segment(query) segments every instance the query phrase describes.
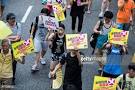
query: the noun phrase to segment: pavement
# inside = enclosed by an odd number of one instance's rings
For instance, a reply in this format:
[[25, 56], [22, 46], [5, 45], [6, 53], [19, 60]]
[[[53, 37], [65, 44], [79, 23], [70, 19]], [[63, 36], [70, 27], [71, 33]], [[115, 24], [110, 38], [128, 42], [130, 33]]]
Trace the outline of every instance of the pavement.
[[[13, 90], [51, 90], [50, 85], [50, 79], [48, 79], [49, 66], [50, 58], [50, 51], [48, 48], [48, 51], [45, 56], [45, 60], [47, 61], [47, 65], [40, 65], [40, 71], [37, 72], [33, 74], [31, 72], [31, 67], [34, 63], [34, 57], [35, 55], [33, 54], [26, 56], [26, 61], [24, 65], [18, 63], [17, 67], [16, 78], [16, 84]], [[8, 0], [8, 3], [6, 9], [5, 7], [4, 17], [4, 19], [6, 14], [7, 16], [7, 13], [11, 12], [15, 13], [17, 17], [17, 21], [21, 23], [22, 24], [23, 34], [22, 32], [23, 39], [28, 39], [29, 37], [29, 31], [31, 24], [35, 17], [39, 14], [41, 9], [43, 6], [40, 1], [41, 0]], [[87, 33], [89, 37], [95, 25], [98, 20], [98, 15], [100, 11], [101, 1], [103, 0], [93, 0], [92, 11], [92, 13], [90, 14], [85, 13], [83, 27], [82, 29], [83, 33]], [[97, 73], [98, 66], [96, 62], [94, 63], [88, 64], [84, 64], [82, 71], [82, 74], [83, 90], [92, 90], [94, 77]], [[131, 56], [135, 50], [135, 43], [134, 36], [131, 32], [129, 38], [129, 55], [124, 57], [123, 62], [123, 66], [124, 72], [126, 71], [128, 63], [130, 62]], [[67, 10], [67, 17], [65, 21], [64, 22], [66, 29], [66, 33], [71, 33], [71, 18], [69, 15], [70, 10]], [[111, 11], [113, 11], [115, 17], [114, 18], [115, 21], [117, 10], [117, 0], [111, 0], [113, 1], [111, 7], [110, 6]], [[91, 56], [92, 49], [91, 49], [89, 45], [89, 48], [84, 50], [80, 50], [86, 55], [84, 56]], [[25, 14], [27, 10], [27, 12], [29, 13]], [[24, 18], [22, 17], [27, 16]]]

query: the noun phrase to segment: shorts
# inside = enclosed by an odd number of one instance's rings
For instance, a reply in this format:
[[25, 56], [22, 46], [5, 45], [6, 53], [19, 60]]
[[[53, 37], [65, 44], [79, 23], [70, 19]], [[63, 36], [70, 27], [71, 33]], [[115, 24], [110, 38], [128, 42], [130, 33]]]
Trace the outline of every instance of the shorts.
[[122, 30], [129, 31], [130, 27], [130, 24], [128, 23], [120, 24], [122, 23], [117, 23], [117, 28]]
[[39, 52], [43, 50], [46, 51], [48, 48], [48, 42], [46, 41], [42, 41], [35, 38], [34, 39], [34, 49], [35, 47], [34, 52]]
[[6, 1], [8, 0], [0, 0], [0, 4], [1, 6], [5, 6], [6, 5]]
[[53, 61], [60, 61], [62, 58], [63, 54], [52, 54], [52, 58], [51, 56], [52, 60]]
[[105, 77], [116, 78], [120, 75], [116, 75], [110, 74], [108, 73], [103, 71], [103, 75], [101, 76]]
[[1, 79], [0, 80], [0, 90], [11, 90], [12, 78], [3, 78]]

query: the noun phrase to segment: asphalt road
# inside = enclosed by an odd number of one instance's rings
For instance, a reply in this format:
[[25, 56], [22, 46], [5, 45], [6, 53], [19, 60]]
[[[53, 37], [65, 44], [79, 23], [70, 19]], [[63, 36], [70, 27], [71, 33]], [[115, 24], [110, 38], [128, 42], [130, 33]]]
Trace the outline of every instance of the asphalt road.
[[[46, 55], [45, 56], [45, 60], [47, 61], [47, 65], [44, 66], [40, 65], [40, 71], [34, 74], [31, 73], [31, 66], [33, 65], [34, 61], [34, 54], [30, 55], [27, 56], [25, 65], [18, 64], [17, 66], [16, 79], [16, 84], [14, 88], [14, 90], [51, 90], [50, 87], [50, 80], [48, 79], [49, 65], [50, 55], [50, 51], [48, 48], [48, 51]], [[29, 6], [33, 6], [32, 7], [31, 11], [26, 20], [22, 25], [23, 31], [22, 36], [23, 34], [23, 39], [28, 39], [29, 35], [29, 31], [31, 23], [34, 19], [34, 17], [38, 15], [40, 11], [43, 6], [41, 5], [40, 0], [8, 0], [8, 3], [4, 13], [4, 18], [7, 13], [12, 12], [16, 14], [18, 23], [19, 22], [21, 22], [23, 17]], [[103, 0], [93, 0], [92, 11], [92, 13], [90, 14], [85, 14], [84, 19], [83, 27], [82, 31], [90, 36], [90, 35], [92, 32], [92, 30], [98, 19], [98, 15], [100, 10], [101, 2]], [[98, 67], [97, 68], [97, 63], [94, 63], [90, 64], [85, 64], [83, 68], [82, 74], [83, 90], [92, 90], [94, 76], [95, 74], [96, 76]], [[124, 57], [123, 64], [124, 71], [126, 70], [126, 66], [130, 61], [130, 54], [131, 56], [134, 51], [135, 53], [135, 43], [134, 36], [131, 32], [130, 34], [129, 41], [129, 55]], [[69, 11], [71, 10], [67, 10], [67, 18], [64, 23], [66, 27], [66, 33], [71, 33], [71, 18], [69, 15]], [[114, 12], [114, 16], [116, 16], [117, 8], [117, 0], [112, 0], [113, 2], [110, 9]], [[91, 56], [92, 49], [90, 47], [87, 49], [81, 51], [87, 56]], [[114, 19], [115, 21], [115, 18]]]

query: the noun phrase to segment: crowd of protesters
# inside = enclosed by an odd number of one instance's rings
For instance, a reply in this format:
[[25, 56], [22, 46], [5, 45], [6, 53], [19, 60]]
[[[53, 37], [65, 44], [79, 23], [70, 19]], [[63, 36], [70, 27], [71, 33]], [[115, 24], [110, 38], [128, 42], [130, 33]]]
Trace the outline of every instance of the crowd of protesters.
[[[55, 0], [43, 0], [42, 3], [44, 6], [41, 10], [40, 15], [37, 15], [32, 23], [31, 28], [30, 37], [33, 38], [34, 46], [35, 50], [34, 51], [36, 55], [35, 58], [34, 56], [35, 61], [32, 67], [32, 71], [35, 72], [39, 70], [40, 70], [39, 63], [40, 61], [44, 66], [46, 63], [44, 55], [45, 55], [48, 49], [50, 49], [52, 57], [49, 59], [51, 59], [50, 64], [50, 72], [48, 72], [48, 76], [50, 79], [54, 78], [56, 73], [59, 68], [63, 68], [62, 67], [65, 63], [66, 65], [63, 84], [63, 90], [82, 90], [82, 80], [81, 76], [82, 68], [82, 64], [81, 58], [82, 52], [80, 52], [77, 48], [70, 50], [66, 50], [65, 30], [65, 26], [63, 22], [59, 22], [59, 26], [58, 30], [50, 30], [50, 28], [46, 28], [44, 25], [43, 18], [44, 16], [48, 16], [53, 17], [53, 12], [52, 5], [55, 1], [63, 6], [63, 11], [66, 18], [66, 10], [70, 8], [71, 9], [70, 14], [72, 22], [71, 25], [71, 29], [73, 34], [77, 34], [81, 33], [82, 29], [83, 22], [84, 20], [85, 10], [87, 7], [87, 13], [90, 14], [91, 12], [92, 5], [93, 0]], [[104, 77], [117, 78], [119, 82], [123, 83], [122, 86], [118, 85], [117, 89], [120, 90], [135, 90], [135, 63], [132, 63], [128, 65], [128, 72], [125, 74], [123, 74], [121, 65], [122, 61], [122, 55], [128, 54], [128, 44], [124, 45], [114, 44], [108, 42], [108, 35], [111, 29], [112, 28], [116, 28], [130, 32], [130, 28], [134, 23], [133, 24], [135, 17], [134, 11], [135, 7], [135, 2], [132, 0], [117, 0], [118, 10], [116, 18], [116, 22], [112, 20], [114, 16], [113, 12], [111, 12], [109, 8], [112, 1], [110, 0], [102, 0], [101, 9], [100, 13], [99, 14], [99, 20], [93, 28], [93, 32], [98, 35], [95, 46], [94, 45], [94, 50], [96, 50], [92, 53], [97, 56], [102, 58], [104, 53], [107, 55], [107, 59], [106, 62], [105, 62], [101, 60], [97, 62], [99, 65], [99, 74]], [[6, 17], [6, 22], [7, 26], [11, 29], [13, 33], [5, 39], [1, 40], [0, 53], [0, 90], [1, 90], [1, 84], [2, 85], [15, 85], [15, 77], [17, 62], [24, 64], [25, 59], [25, 55], [19, 59], [14, 58], [13, 53], [11, 46], [11, 44], [16, 43], [14, 42], [18, 42], [23, 39], [21, 35], [22, 31], [21, 25], [20, 23], [16, 21], [16, 15], [13, 13], [9, 13]], [[7, 0], [0, 0], [0, 19], [2, 20], [4, 8], [5, 8], [5, 1]], [[76, 32], [76, 23], [78, 17], [78, 27]], [[123, 78], [126, 78], [126, 83], [124, 83]], [[2, 90], [5, 90], [3, 86]], [[6, 90], [10, 90], [9, 88]]]

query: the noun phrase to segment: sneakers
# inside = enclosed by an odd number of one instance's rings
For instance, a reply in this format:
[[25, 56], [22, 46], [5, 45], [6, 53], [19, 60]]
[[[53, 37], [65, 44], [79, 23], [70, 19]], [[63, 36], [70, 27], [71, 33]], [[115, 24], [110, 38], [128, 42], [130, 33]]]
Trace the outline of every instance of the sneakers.
[[105, 13], [101, 12], [100, 13], [98, 17], [101, 18], [103, 18], [103, 14]]
[[40, 58], [42, 59], [40, 61], [42, 65], [45, 65], [46, 64], [46, 60], [45, 62], [44, 58]]
[[37, 65], [33, 65], [32, 67], [32, 71], [38, 71], [39, 69], [39, 67]]
[[89, 9], [87, 12], [87, 14], [90, 14], [91, 13]]

